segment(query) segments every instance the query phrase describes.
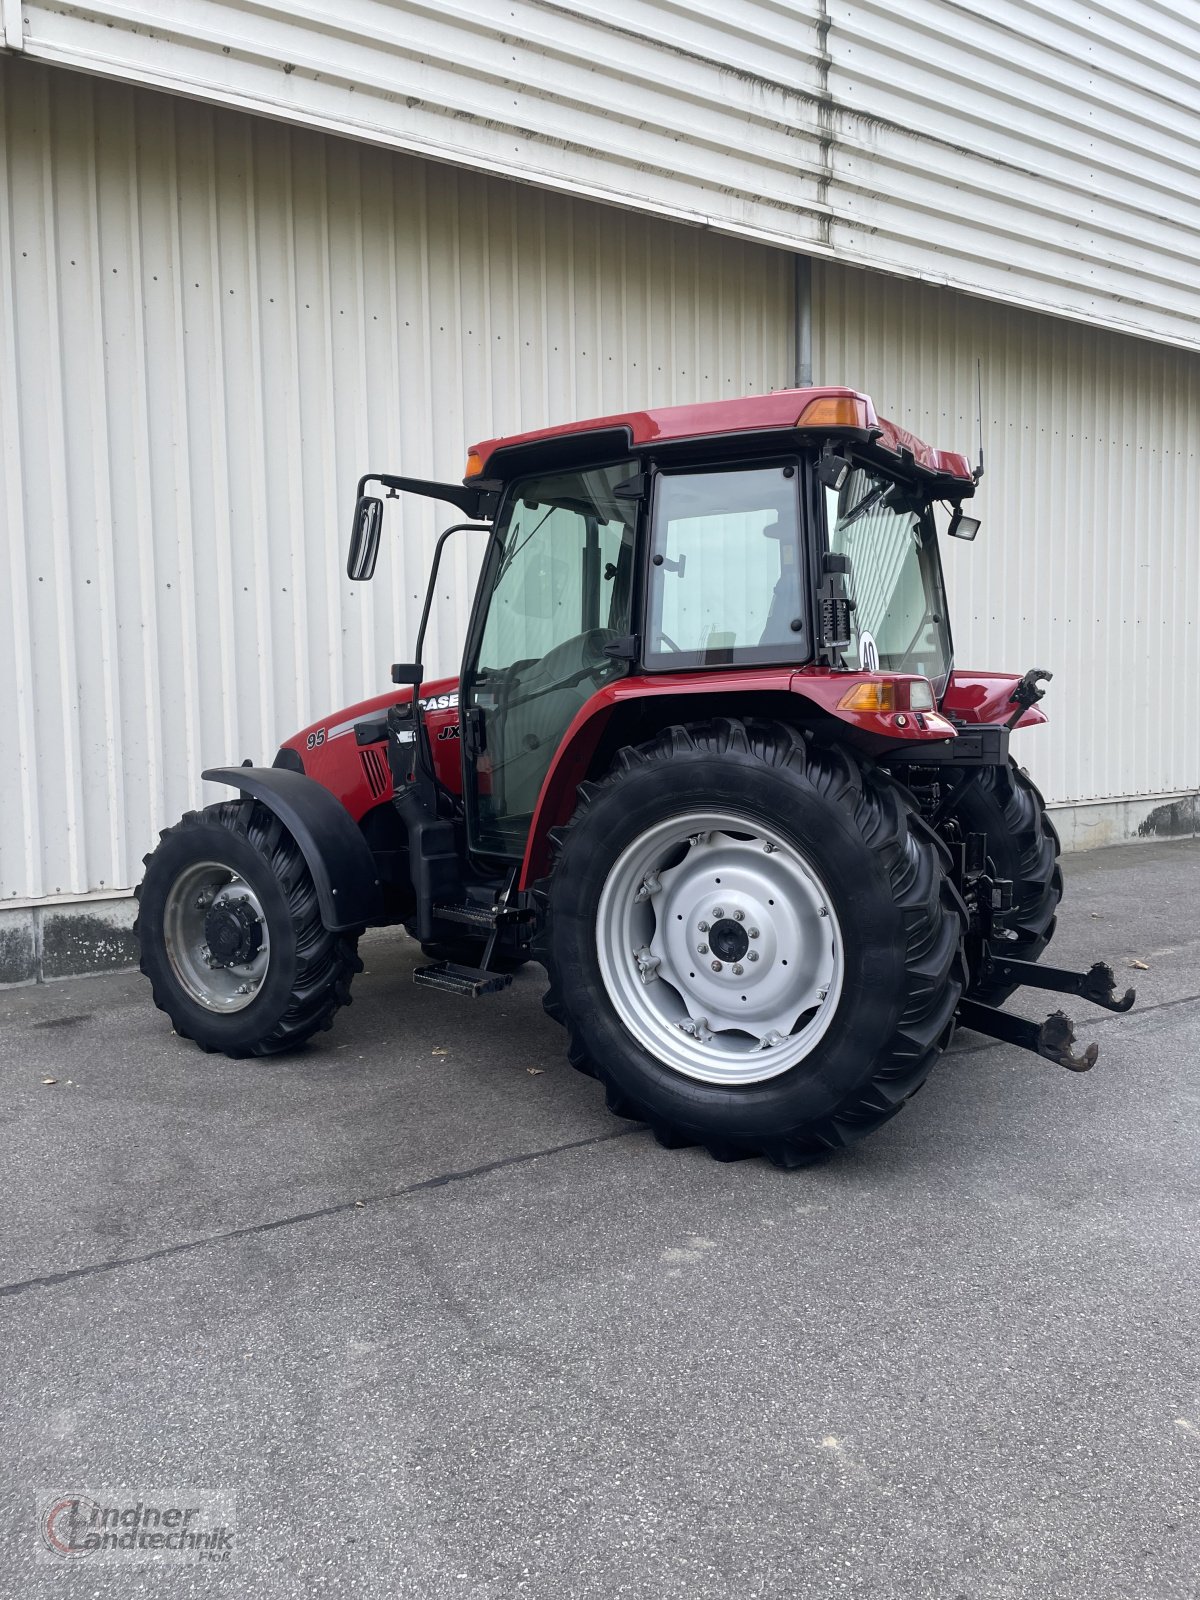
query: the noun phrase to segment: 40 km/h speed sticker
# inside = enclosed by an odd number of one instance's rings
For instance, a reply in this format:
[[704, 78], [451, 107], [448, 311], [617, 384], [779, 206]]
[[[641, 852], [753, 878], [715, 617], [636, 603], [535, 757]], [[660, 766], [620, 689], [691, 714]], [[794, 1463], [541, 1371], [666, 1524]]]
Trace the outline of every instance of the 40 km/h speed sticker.
[[879, 655], [875, 639], [870, 632], [862, 632], [859, 637], [860, 670], [874, 672], [879, 671]]

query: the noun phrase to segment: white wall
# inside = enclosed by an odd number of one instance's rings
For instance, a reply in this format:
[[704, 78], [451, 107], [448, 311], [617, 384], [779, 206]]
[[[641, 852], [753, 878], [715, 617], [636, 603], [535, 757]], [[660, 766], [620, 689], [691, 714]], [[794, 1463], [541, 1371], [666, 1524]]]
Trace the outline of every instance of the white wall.
[[986, 472], [973, 506], [984, 521], [975, 544], [944, 540], [957, 659], [963, 666], [1018, 670], [1037, 665], [1056, 672], [1045, 706], [1053, 725], [1018, 736], [1019, 753], [1053, 801], [1164, 795], [1200, 790], [1200, 717], [1194, 707], [1200, 676], [1200, 355], [869, 273], [822, 264], [814, 272], [814, 370], [818, 381], [851, 383], [870, 392], [879, 410], [923, 437], [974, 454], [976, 434], [976, 359], [982, 360]]
[[337, 0], [72, 0], [4, 0], [23, 20], [11, 35], [30, 56], [218, 101], [526, 181], [1008, 301], [1200, 348], [1200, 4], [1187, 0], [799, 0]]
[[[273, 754], [277, 741], [322, 713], [388, 686], [388, 664], [412, 646], [435, 532], [454, 514], [419, 501], [389, 511], [387, 545], [373, 586], [344, 579], [345, 540], [357, 476], [368, 467], [458, 480], [473, 439], [632, 406], [756, 392], [788, 382], [792, 347], [791, 262], [774, 251], [247, 116], [11, 58], [0, 60], [0, 688], [11, 736], [0, 770], [0, 903], [131, 886], [159, 829], [199, 800], [201, 766]], [[455, 670], [474, 570], [465, 538], [442, 568], [430, 663]]]
[[[344, 532], [356, 477], [367, 466], [456, 478], [472, 438], [630, 406], [750, 392], [788, 383], [792, 356], [791, 260], [785, 253], [321, 134], [8, 56], [0, 58], [0, 684], [12, 758], [0, 764], [0, 905], [128, 889], [157, 830], [199, 798], [202, 765], [270, 753], [281, 735], [387, 682], [387, 666], [413, 638], [439, 511], [407, 505], [370, 589], [343, 579]], [[817, 377], [862, 385], [883, 410], [939, 443], [973, 449], [975, 355], [984, 356], [989, 455], [980, 543], [949, 551], [960, 659], [981, 665], [1054, 667], [1053, 731], [1030, 735], [1023, 753], [1060, 802], [1200, 789], [1200, 723], [1191, 706], [1199, 676], [1200, 556], [1193, 531], [1200, 498], [1200, 356], [828, 263], [815, 272]], [[465, 544], [447, 566], [435, 612], [432, 663], [450, 670], [456, 661], [473, 568]]]

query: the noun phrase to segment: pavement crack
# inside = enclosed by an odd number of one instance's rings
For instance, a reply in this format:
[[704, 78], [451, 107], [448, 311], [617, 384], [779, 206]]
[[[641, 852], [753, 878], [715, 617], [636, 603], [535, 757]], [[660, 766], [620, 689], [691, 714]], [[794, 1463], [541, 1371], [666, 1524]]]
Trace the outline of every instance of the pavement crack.
[[37, 1288], [47, 1288], [127, 1267], [166, 1259], [218, 1244], [250, 1237], [405, 1198], [426, 1191], [469, 1180], [552, 1156], [604, 1143], [645, 1131], [641, 1123], [603, 1134], [498, 1159], [467, 1169], [451, 1171], [373, 1195], [360, 1197], [305, 1212], [256, 1223], [126, 1257], [92, 1263], [7, 1284], [0, 1285], [0, 1297], [14, 1296]]

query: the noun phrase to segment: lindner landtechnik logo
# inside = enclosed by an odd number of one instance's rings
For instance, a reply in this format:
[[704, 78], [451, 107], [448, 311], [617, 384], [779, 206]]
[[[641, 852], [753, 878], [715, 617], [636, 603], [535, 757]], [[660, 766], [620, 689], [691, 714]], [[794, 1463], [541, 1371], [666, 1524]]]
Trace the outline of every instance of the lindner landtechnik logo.
[[227, 1497], [195, 1489], [186, 1494], [173, 1493], [137, 1500], [80, 1493], [47, 1493], [38, 1498], [38, 1524], [44, 1552], [56, 1558], [117, 1557], [124, 1559], [228, 1562], [234, 1554], [233, 1512]]

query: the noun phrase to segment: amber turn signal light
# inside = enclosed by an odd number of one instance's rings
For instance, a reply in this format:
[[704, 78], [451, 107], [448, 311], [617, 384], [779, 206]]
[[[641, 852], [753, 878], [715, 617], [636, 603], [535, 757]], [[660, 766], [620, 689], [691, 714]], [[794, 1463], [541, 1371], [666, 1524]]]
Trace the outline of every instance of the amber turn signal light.
[[484, 469], [484, 461], [478, 451], [472, 450], [468, 456], [464, 473], [464, 478], [468, 479], [481, 475]]
[[842, 427], [863, 429], [867, 427], [866, 409], [862, 401], [852, 396], [822, 396], [810, 401], [797, 419], [795, 426], [808, 428], [827, 427]]
[[895, 710], [896, 702], [895, 684], [891, 679], [862, 681], [846, 693], [838, 703], [840, 709], [864, 712], [891, 712]]

